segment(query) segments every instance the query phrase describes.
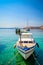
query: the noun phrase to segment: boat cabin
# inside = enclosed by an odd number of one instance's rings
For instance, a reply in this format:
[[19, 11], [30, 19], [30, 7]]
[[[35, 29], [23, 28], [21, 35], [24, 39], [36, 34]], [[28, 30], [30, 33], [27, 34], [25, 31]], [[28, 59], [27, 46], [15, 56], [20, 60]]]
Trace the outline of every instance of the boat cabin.
[[33, 38], [32, 33], [21, 33], [21, 41], [18, 42], [22, 43], [33, 43]]

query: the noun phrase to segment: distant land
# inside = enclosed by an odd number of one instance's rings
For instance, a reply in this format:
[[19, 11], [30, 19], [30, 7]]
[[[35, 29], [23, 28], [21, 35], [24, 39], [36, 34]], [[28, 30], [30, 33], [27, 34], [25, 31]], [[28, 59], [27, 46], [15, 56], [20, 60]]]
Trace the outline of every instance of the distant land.
[[[11, 28], [0, 28], [1, 29], [16, 29], [20, 27], [13, 27]], [[21, 27], [20, 29], [22, 29]]]
[[39, 29], [43, 30], [43, 25], [41, 26], [36, 26], [24, 27], [24, 29]]
[[41, 29], [43, 29], [43, 26], [40, 26]]
[[[21, 28], [19, 29], [39, 29], [43, 30], [43, 25], [41, 26], [33, 26]], [[0, 28], [1, 29], [15, 29], [20, 27], [14, 27], [12, 28]]]

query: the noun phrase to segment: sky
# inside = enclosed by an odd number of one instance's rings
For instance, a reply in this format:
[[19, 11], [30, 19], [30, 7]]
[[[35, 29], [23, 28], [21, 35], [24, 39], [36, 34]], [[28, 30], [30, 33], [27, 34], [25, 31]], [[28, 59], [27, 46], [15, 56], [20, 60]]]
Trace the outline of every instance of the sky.
[[43, 25], [43, 0], [0, 0], [0, 28], [6, 28], [10, 27], [8, 28], [13, 27], [19, 27], [32, 26], [39, 26]]

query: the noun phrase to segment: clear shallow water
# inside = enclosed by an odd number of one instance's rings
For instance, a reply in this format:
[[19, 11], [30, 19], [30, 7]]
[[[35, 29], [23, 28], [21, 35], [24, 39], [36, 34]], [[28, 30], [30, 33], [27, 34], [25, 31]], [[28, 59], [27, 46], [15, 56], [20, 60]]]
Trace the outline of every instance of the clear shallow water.
[[[23, 58], [18, 52], [16, 48], [14, 50], [14, 44], [17, 42], [18, 38], [18, 37], [15, 33], [15, 29], [0, 29], [0, 65], [37, 65], [37, 64], [32, 55], [26, 60], [23, 59]], [[41, 30], [31, 30], [30, 32], [34, 33], [33, 34], [33, 36], [36, 42], [39, 44], [39, 48], [36, 47], [35, 50], [35, 54], [37, 57], [37, 59], [40, 64], [41, 65], [43, 65], [43, 31]]]

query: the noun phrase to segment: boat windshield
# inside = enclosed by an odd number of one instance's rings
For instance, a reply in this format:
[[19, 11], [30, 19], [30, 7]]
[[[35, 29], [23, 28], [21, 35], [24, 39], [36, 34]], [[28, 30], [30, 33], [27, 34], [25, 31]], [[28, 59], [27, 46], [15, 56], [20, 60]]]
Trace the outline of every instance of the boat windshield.
[[21, 38], [33, 38], [32, 35], [22, 35]]

